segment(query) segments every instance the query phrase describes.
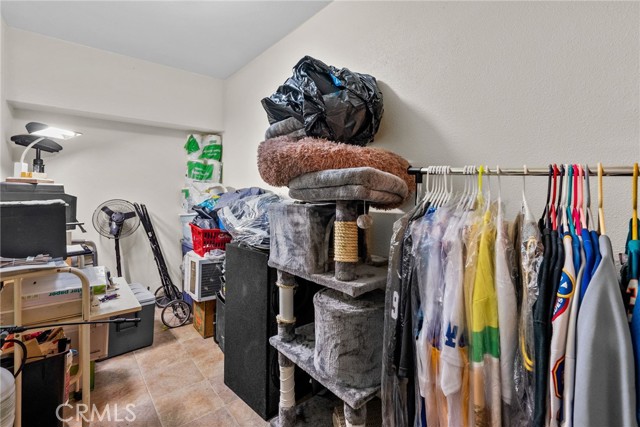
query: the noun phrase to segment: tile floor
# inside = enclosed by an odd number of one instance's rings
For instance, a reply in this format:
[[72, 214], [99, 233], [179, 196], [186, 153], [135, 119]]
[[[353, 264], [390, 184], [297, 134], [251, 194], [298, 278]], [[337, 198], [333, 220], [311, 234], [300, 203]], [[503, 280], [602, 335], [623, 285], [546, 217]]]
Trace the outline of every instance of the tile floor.
[[[212, 338], [203, 339], [191, 324], [174, 329], [166, 329], [160, 320], [157, 309], [154, 330], [154, 341], [152, 346], [96, 363], [95, 388], [92, 394], [92, 401], [99, 411], [104, 411], [107, 403], [110, 420], [93, 421], [91, 427], [121, 426], [154, 427], [261, 427], [269, 425], [231, 391], [223, 383], [223, 354]], [[126, 404], [134, 404], [135, 421], [127, 410]], [[67, 426], [75, 427], [81, 424], [72, 420]], [[69, 411], [67, 417], [75, 412]]]

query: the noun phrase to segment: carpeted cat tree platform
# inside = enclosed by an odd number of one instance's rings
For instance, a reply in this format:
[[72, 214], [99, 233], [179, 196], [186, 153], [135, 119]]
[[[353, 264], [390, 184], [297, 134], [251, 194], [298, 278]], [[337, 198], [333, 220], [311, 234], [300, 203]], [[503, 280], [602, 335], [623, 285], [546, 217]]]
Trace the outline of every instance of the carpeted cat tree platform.
[[[258, 153], [258, 167], [263, 179], [273, 186], [288, 186], [290, 197], [307, 203], [275, 205], [271, 209], [271, 252], [269, 265], [277, 269], [280, 300], [277, 335], [269, 341], [279, 352], [281, 390], [279, 416], [272, 424], [287, 427], [298, 425], [331, 425], [332, 411], [328, 413], [329, 424], [324, 424], [328, 415], [312, 405], [297, 407], [305, 418], [297, 417], [293, 379], [294, 364], [299, 366], [343, 401], [346, 426], [364, 427], [366, 420], [366, 403], [374, 397], [379, 389], [380, 376], [384, 295], [380, 290], [386, 286], [386, 269], [365, 264], [368, 255], [360, 249], [358, 227], [358, 205], [364, 202], [380, 209], [392, 209], [400, 206], [407, 200], [414, 185], [413, 178], [407, 172], [408, 162], [396, 154], [384, 150], [336, 143], [320, 139], [306, 138], [295, 140], [280, 137], [261, 142]], [[314, 296], [315, 320], [313, 331], [308, 328], [295, 330], [293, 299], [296, 276], [328, 287]], [[333, 248], [328, 247], [329, 235], [333, 235]]]

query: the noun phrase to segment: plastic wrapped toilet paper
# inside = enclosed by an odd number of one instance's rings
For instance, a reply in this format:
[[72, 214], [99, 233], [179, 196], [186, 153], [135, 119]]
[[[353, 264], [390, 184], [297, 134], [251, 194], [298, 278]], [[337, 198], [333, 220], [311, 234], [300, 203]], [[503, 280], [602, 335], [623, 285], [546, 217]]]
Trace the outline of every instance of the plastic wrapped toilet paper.
[[222, 143], [220, 135], [207, 135], [202, 138], [202, 145], [201, 143], [202, 150], [199, 156], [199, 159], [212, 161], [216, 161], [220, 162], [222, 159]]

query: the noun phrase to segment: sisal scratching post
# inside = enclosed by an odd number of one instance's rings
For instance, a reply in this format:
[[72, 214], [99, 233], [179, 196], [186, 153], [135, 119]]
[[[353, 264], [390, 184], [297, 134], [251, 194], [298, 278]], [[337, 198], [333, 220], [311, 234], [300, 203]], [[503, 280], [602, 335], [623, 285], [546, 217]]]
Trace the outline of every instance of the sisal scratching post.
[[336, 218], [334, 226], [334, 248], [335, 270], [335, 276], [337, 280], [350, 281], [356, 278], [355, 268], [358, 261], [358, 230], [356, 221], [357, 215], [357, 203], [353, 201], [336, 201]]
[[294, 379], [295, 367], [292, 361], [279, 352], [278, 357], [280, 373], [280, 390], [279, 413], [279, 427], [293, 427], [296, 422], [295, 397], [295, 384]]
[[279, 313], [276, 318], [278, 326], [278, 335], [284, 342], [291, 342], [295, 337], [294, 329], [296, 319], [294, 315], [294, 292], [296, 284], [293, 276], [283, 271], [277, 270], [277, 280], [276, 285], [279, 289]]
[[[295, 283], [294, 276], [279, 270], [277, 272], [277, 285], [279, 289], [279, 313], [277, 317], [278, 329], [278, 335], [284, 341], [292, 341], [295, 337], [294, 295]], [[294, 372], [295, 368], [293, 362], [281, 353], [279, 353], [278, 358], [280, 374], [279, 427], [293, 427], [296, 421], [295, 406], [295, 385]]]

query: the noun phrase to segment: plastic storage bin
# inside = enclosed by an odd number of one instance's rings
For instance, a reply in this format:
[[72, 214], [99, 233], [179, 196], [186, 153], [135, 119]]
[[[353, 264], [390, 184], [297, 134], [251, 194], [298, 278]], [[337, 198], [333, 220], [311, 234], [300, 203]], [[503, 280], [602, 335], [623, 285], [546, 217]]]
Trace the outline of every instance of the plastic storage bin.
[[131, 284], [130, 287], [142, 307], [141, 311], [134, 313], [117, 317], [140, 318], [139, 322], [132, 323], [110, 324], [109, 333], [109, 344], [108, 357], [113, 357], [148, 346], [152, 345], [153, 340], [155, 296], [141, 284]]
[[202, 229], [192, 224], [190, 224], [192, 235], [193, 249], [198, 255], [203, 256], [208, 252], [215, 249], [220, 249], [224, 250], [227, 243], [231, 242], [232, 238], [231, 235], [219, 229]]

